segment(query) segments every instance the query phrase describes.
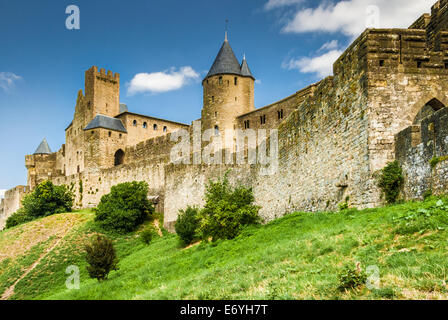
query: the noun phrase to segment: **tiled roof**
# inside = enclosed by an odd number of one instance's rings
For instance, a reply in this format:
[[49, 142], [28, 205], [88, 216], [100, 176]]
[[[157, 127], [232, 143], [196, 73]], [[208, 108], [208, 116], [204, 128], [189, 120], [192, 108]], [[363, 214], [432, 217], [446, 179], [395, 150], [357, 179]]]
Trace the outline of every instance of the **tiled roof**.
[[127, 133], [127, 132], [121, 120], [119, 119], [106, 116], [102, 115], [97, 115], [84, 129], [85, 131], [97, 128], [102, 128]]

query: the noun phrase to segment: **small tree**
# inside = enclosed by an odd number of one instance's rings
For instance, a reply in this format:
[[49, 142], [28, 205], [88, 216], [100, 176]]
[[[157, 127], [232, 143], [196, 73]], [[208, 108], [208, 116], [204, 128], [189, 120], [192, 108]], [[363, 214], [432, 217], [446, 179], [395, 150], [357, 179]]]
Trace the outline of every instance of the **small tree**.
[[51, 181], [44, 181], [37, 186], [32, 193], [25, 196], [22, 201], [22, 207], [7, 219], [6, 224], [6, 228], [10, 228], [33, 220], [38, 218], [60, 213], [68, 212], [72, 211], [74, 195], [65, 185], [59, 186], [54, 185]]
[[233, 239], [241, 232], [244, 227], [252, 224], [256, 224], [260, 222], [260, 218], [258, 214], [260, 207], [253, 204], [255, 199], [251, 188], [246, 188], [241, 186], [233, 189], [230, 186], [226, 175], [222, 181], [210, 182], [206, 189], [205, 199], [206, 203], [204, 207], [200, 212], [200, 216], [201, 222], [198, 230], [203, 239], [207, 239], [211, 237], [213, 241], [220, 239]]
[[199, 211], [197, 208], [188, 206], [186, 210], [180, 210], [179, 215], [175, 224], [175, 230], [177, 234], [185, 245], [191, 244], [197, 237], [197, 231], [200, 225]]
[[118, 270], [117, 263], [118, 265], [118, 259], [116, 255], [115, 249], [111, 240], [104, 236], [99, 235], [94, 238], [92, 242], [85, 247], [86, 253], [86, 260], [88, 264], [87, 269], [90, 277], [101, 281], [106, 280], [111, 270]]
[[27, 215], [34, 219], [36, 218], [43, 217], [58, 213], [71, 212], [73, 204], [73, 194], [65, 185], [59, 186], [54, 185], [51, 181], [45, 181], [40, 183], [31, 194], [25, 196], [22, 202], [23, 207]]
[[389, 204], [392, 204], [396, 202], [399, 196], [404, 180], [403, 173], [398, 161], [395, 161], [390, 163], [381, 171], [381, 175], [379, 181], [379, 186], [382, 190], [386, 198], [386, 202]]
[[134, 231], [148, 216], [154, 212], [153, 206], [148, 199], [148, 186], [146, 182], [134, 182], [128, 183], [123, 183], [112, 187], [110, 193], [102, 197], [97, 209], [96, 214], [95, 221], [106, 230], [112, 230], [124, 233]]
[[149, 245], [154, 237], [156, 233], [155, 228], [151, 226], [145, 229], [145, 230], [141, 232], [140, 236], [142, 241], [147, 245]]

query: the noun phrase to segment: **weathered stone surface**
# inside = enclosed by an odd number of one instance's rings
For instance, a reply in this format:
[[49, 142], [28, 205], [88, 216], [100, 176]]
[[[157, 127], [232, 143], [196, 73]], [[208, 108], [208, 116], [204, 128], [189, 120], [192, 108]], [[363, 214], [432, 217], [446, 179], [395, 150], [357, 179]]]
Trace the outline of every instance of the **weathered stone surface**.
[[[111, 186], [125, 181], [144, 180], [150, 185], [150, 195], [160, 197], [158, 209], [165, 213], [165, 225], [171, 229], [179, 211], [189, 205], [201, 205], [207, 180], [221, 177], [229, 170], [229, 178], [232, 184], [243, 184], [253, 188], [256, 201], [262, 207], [261, 214], [267, 221], [295, 210], [317, 211], [335, 209], [340, 202], [348, 200], [349, 204], [361, 208], [377, 206], [383, 203], [376, 179], [377, 172], [389, 162], [398, 159], [403, 167], [406, 177], [403, 194], [406, 199], [421, 198], [429, 188], [435, 193], [445, 193], [447, 188], [448, 165], [444, 158], [448, 153], [448, 117], [446, 107], [448, 102], [448, 0], [440, 0], [432, 8], [432, 13], [423, 15], [408, 29], [368, 29], [359, 36], [334, 64], [334, 75], [310, 86], [280, 101], [259, 109], [254, 109], [254, 79], [236, 74], [214, 74], [203, 81], [204, 93], [201, 134], [206, 129], [215, 129], [221, 134], [227, 129], [278, 129], [278, 169], [268, 176], [262, 166], [246, 164], [208, 165], [170, 164], [170, 152], [176, 142], [171, 141], [172, 133], [183, 128], [193, 135], [193, 127], [169, 121], [126, 112], [119, 115], [119, 75], [92, 67], [86, 73], [85, 96], [81, 90], [78, 95], [73, 122], [66, 130], [66, 144], [55, 154], [26, 156], [26, 165], [28, 169], [28, 185], [31, 189], [45, 179], [70, 186], [76, 194], [77, 207], [95, 207], [102, 196], [110, 191]], [[97, 113], [121, 119], [127, 133], [101, 128], [83, 130]], [[11, 210], [18, 207], [18, 192], [9, 192], [5, 203], [10, 203], [3, 211], [3, 217], [12, 214]], [[431, 169], [430, 160], [435, 156], [441, 157], [441, 162]], [[251, 150], [244, 150], [246, 158]]]

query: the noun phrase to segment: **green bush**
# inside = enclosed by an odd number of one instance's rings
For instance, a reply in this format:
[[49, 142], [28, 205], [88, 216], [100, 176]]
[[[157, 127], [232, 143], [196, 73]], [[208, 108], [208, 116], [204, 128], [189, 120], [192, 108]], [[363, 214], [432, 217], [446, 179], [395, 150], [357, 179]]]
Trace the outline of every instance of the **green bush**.
[[26, 212], [23, 208], [20, 208], [20, 209], [9, 217], [7, 218], [6, 223], [6, 229], [11, 228], [18, 225], [31, 221], [32, 219]]
[[111, 270], [118, 270], [117, 263], [118, 265], [118, 260], [115, 249], [111, 240], [104, 236], [99, 235], [94, 238], [90, 244], [86, 245], [85, 249], [86, 251], [86, 260], [88, 264], [87, 269], [90, 277], [98, 280], [99, 281], [106, 280]]
[[107, 230], [116, 231], [123, 233], [134, 231], [148, 216], [154, 212], [153, 206], [147, 198], [148, 192], [148, 186], [146, 182], [134, 182], [128, 183], [123, 183], [112, 187], [110, 193], [102, 197], [96, 211], [95, 221], [102, 227]]
[[197, 237], [197, 231], [200, 225], [199, 209], [189, 206], [185, 211], [181, 210], [179, 211], [179, 215], [175, 224], [175, 230], [177, 234], [185, 245], [191, 244]]
[[349, 206], [347, 202], [341, 202], [343, 203], [339, 203], [338, 208], [339, 206], [339, 211], [344, 211], [349, 209]]
[[73, 201], [74, 197], [72, 192], [68, 190], [67, 185], [57, 186], [50, 181], [44, 181], [37, 186], [32, 193], [25, 196], [22, 201], [22, 207], [15, 213], [7, 219], [6, 228], [10, 228], [14, 226], [28, 222], [38, 218], [47, 216], [59, 213], [70, 212], [72, 211]]
[[238, 187], [234, 189], [230, 187], [226, 175], [222, 181], [210, 182], [206, 189], [205, 199], [206, 203], [204, 207], [200, 212], [200, 217], [201, 221], [198, 231], [204, 241], [211, 237], [213, 241], [220, 239], [232, 239], [236, 237], [246, 225], [256, 224], [260, 222], [260, 218], [258, 214], [260, 207], [254, 205], [254, 198], [252, 189], [243, 187]]
[[361, 270], [359, 264], [355, 267], [357, 268], [351, 268], [353, 267], [346, 266], [338, 276], [339, 282], [339, 290], [343, 291], [349, 289], [354, 289], [359, 287], [365, 284], [367, 280], [367, 276], [365, 272]]
[[43, 217], [58, 213], [71, 212], [73, 204], [73, 194], [65, 185], [59, 186], [54, 185], [51, 181], [44, 181], [36, 187], [34, 191], [30, 194], [25, 196], [22, 201], [23, 208], [28, 215], [34, 219], [36, 218]]
[[379, 186], [382, 190], [386, 198], [386, 202], [389, 204], [393, 204], [397, 202], [404, 180], [403, 173], [398, 161], [395, 161], [390, 163], [381, 171], [381, 175], [379, 181]]
[[149, 245], [154, 237], [154, 236], [156, 232], [153, 227], [150, 227], [141, 232], [140, 236], [142, 241], [146, 244]]

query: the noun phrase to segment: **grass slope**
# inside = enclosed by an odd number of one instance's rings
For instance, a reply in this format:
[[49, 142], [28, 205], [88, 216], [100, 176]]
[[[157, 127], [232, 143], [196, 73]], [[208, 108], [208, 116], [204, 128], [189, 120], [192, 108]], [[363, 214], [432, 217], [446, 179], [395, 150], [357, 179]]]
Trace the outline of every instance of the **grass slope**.
[[[139, 231], [125, 237], [109, 234], [114, 240], [120, 260], [120, 270], [112, 272], [108, 280], [102, 283], [88, 278], [83, 255], [83, 243], [93, 234], [100, 231], [93, 225], [91, 212], [79, 213], [87, 221], [67, 234], [60, 246], [45, 257], [35, 269], [17, 284], [12, 299], [448, 299], [448, 289], [445, 282], [448, 277], [448, 197], [428, 201], [360, 211], [352, 210], [336, 213], [294, 213], [263, 226], [247, 228], [237, 239], [197, 245], [187, 249], [180, 248], [178, 237], [165, 232], [148, 246], [139, 241]], [[369, 290], [364, 286], [358, 289], [342, 292], [338, 290], [338, 274], [347, 263], [353, 265], [360, 261], [362, 269], [372, 265], [378, 266], [381, 280], [380, 289]], [[64, 272], [69, 265], [78, 265], [81, 271], [81, 290], [67, 290], [64, 285], [68, 275]], [[26, 262], [16, 258], [16, 267], [0, 265], [0, 290], [8, 285], [5, 274], [18, 275], [19, 266]], [[42, 249], [38, 247], [27, 252], [28, 260], [33, 260]], [[0, 251], [2, 244], [1, 239], [8, 230], [0, 233]], [[26, 224], [16, 229], [27, 228]]]

